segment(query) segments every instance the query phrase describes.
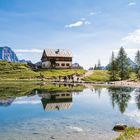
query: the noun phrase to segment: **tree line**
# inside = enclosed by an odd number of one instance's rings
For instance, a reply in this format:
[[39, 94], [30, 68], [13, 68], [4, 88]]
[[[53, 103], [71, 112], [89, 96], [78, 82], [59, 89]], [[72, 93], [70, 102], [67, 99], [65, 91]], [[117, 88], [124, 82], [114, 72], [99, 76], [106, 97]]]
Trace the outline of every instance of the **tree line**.
[[[132, 68], [131, 60], [127, 55], [127, 54], [124, 48], [122, 46], [119, 50], [119, 51], [116, 57], [115, 56], [114, 52], [112, 52], [111, 58], [109, 63], [107, 67], [105, 68], [110, 71], [110, 76], [111, 74], [110, 80], [114, 81], [121, 80], [125, 80], [130, 78], [130, 73], [132, 72], [136, 73], [137, 78], [140, 79], [140, 50], [137, 51], [135, 57], [135, 61], [134, 61], [135, 66], [133, 67]], [[102, 69], [100, 60], [98, 60], [98, 64], [94, 66], [94, 70], [100, 70]]]
[[133, 72], [135, 72], [137, 74], [137, 78], [140, 79], [140, 51], [138, 50], [135, 57], [135, 62], [136, 66], [134, 67], [133, 68], [130, 64], [131, 59], [127, 56], [127, 53], [126, 53], [124, 48], [122, 47], [121, 47], [118, 53], [117, 57], [116, 58], [113, 51], [112, 54], [110, 62], [108, 66], [109, 71], [110, 69], [111, 76], [111, 80], [125, 80], [129, 78], [130, 77], [130, 73]]

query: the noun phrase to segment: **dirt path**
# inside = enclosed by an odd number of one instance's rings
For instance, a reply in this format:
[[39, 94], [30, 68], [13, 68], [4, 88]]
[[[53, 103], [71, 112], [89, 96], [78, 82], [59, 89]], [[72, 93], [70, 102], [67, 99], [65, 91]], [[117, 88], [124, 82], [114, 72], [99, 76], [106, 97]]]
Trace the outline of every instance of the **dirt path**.
[[94, 73], [93, 70], [89, 70], [80, 78], [82, 78], [92, 75]]
[[86, 73], [79, 77], [80, 80], [78, 81], [83, 82], [83, 80], [82, 79], [93, 74], [93, 70], [88, 70]]

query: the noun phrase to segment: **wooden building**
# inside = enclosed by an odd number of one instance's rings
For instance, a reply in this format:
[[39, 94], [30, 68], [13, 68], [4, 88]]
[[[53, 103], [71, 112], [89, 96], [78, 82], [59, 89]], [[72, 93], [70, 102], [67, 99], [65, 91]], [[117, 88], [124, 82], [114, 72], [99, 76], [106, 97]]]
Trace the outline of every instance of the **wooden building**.
[[68, 50], [60, 49], [54, 50], [56, 49], [44, 49], [43, 54], [41, 59], [42, 63], [42, 68], [61, 68], [59, 69], [64, 68], [71, 68], [72, 64], [72, 53]]

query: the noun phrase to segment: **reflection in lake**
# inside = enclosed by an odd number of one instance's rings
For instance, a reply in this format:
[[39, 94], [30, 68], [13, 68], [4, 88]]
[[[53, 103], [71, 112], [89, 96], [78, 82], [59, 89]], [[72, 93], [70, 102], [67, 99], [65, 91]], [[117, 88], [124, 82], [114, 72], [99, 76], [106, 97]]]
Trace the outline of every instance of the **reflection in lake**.
[[76, 139], [91, 140], [95, 138], [98, 140], [111, 140], [119, 134], [112, 131], [113, 126], [117, 123], [122, 123], [126, 124], [130, 126], [134, 126], [138, 127], [140, 124], [140, 89], [136, 88], [129, 88], [107, 87], [109, 88], [94, 87], [89, 89], [79, 85], [42, 85], [26, 86], [22, 85], [19, 90], [17, 85], [15, 90], [13, 86], [11, 87], [12, 91], [10, 93], [10, 89], [5, 86], [4, 91], [0, 90], [0, 128], [0, 135], [1, 139], [5, 140], [12, 139], [33, 139], [37, 140], [56, 139], [62, 140], [69, 139], [71, 140]]
[[15, 99], [16, 98], [9, 98], [5, 99], [0, 99], [0, 106], [6, 106], [4, 107], [10, 106]]
[[119, 109], [121, 113], [124, 113], [128, 105], [128, 103], [131, 97], [130, 93], [135, 89], [131, 88], [127, 88], [121, 87], [123, 88], [109, 88], [109, 90], [108, 91], [111, 97], [112, 105], [114, 109], [115, 105], [118, 105]]
[[43, 109], [47, 111], [52, 110], [57, 110], [70, 109], [72, 105], [72, 93], [62, 92], [64, 93], [55, 93], [49, 94], [51, 93], [42, 96], [42, 99], [41, 99], [43, 107], [45, 108]]
[[136, 89], [135, 93], [136, 95], [136, 97], [135, 98], [138, 109], [140, 110], [140, 89]]

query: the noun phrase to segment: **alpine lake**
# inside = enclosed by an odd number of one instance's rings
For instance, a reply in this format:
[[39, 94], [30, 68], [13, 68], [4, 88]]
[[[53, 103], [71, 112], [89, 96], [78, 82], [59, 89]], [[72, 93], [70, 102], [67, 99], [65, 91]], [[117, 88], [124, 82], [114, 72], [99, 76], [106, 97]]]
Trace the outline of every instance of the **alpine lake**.
[[86, 87], [86, 86], [74, 84], [64, 84], [66, 85], [58, 84], [30, 83], [29, 82], [4, 82], [0, 84], [0, 140], [50, 140], [54, 139], [59, 140], [111, 140], [115, 138], [121, 134], [112, 130], [115, 124], [120, 123], [125, 124], [131, 127], [140, 127], [140, 89], [138, 88], [123, 87], [95, 86]]

